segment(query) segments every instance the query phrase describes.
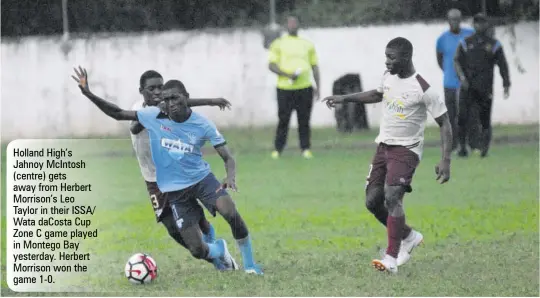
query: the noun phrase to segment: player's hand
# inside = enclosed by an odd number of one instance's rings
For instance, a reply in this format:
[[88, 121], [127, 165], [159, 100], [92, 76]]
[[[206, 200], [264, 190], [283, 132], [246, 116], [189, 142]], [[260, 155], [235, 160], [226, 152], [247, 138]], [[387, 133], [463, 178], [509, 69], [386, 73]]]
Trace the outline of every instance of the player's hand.
[[299, 74], [295, 73], [291, 74], [289, 74], [288, 77], [290, 80], [294, 81], [298, 78]]
[[505, 100], [509, 98], [509, 87], [504, 87], [504, 98]]
[[86, 69], [85, 69], [80, 66], [78, 68], [74, 68], [74, 73], [75, 71], [76, 76], [72, 75], [72, 78], [77, 82], [79, 87], [84, 94], [84, 92], [88, 92], [90, 91], [88, 81], [88, 77]]
[[327, 98], [322, 99], [322, 102], [326, 103], [327, 107], [330, 108], [334, 108], [336, 104], [342, 104], [344, 101], [342, 96], [332, 95], [334, 96], [325, 97]]
[[313, 98], [315, 101], [319, 101], [320, 97], [320, 91], [318, 87], [313, 86]]
[[228, 189], [233, 191], [236, 192], [238, 191], [235, 180], [235, 177], [226, 177], [222, 183], [220, 187], [217, 191], [224, 190], [228, 190]]
[[214, 106], [218, 106], [222, 111], [226, 109], [231, 109], [231, 103], [227, 100], [223, 98], [215, 98], [217, 99], [213, 99], [213, 104]]
[[437, 176], [436, 180], [440, 182], [440, 184], [444, 184], [450, 180], [450, 161], [448, 160], [441, 160], [437, 166], [435, 168], [435, 172]]

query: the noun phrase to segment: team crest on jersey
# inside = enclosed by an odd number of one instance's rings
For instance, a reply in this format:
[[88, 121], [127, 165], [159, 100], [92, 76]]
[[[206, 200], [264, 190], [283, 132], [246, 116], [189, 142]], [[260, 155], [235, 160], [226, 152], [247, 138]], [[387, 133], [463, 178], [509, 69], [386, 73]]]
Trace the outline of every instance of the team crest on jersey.
[[196, 144], [197, 140], [197, 138], [195, 134], [191, 133], [187, 133], [188, 141], [191, 144]]
[[170, 132], [172, 131], [171, 128], [168, 127], [163, 125], [162, 123], [160, 127], [161, 129], [162, 130]]
[[417, 94], [417, 92], [413, 91], [409, 91], [411, 92], [405, 92], [401, 94], [403, 95], [401, 95], [404, 100], [407, 100], [411, 98], [411, 99], [415, 97]]

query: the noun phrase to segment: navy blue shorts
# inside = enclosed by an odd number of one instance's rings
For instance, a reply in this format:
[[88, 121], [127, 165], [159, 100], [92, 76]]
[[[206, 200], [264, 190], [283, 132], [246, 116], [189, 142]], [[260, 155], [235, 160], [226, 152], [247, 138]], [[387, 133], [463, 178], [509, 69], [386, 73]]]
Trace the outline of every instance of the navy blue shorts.
[[177, 225], [180, 230], [197, 224], [198, 225], [203, 213], [201, 205], [198, 201], [199, 200], [206, 209], [215, 217], [216, 215], [216, 203], [218, 198], [229, 194], [224, 190], [217, 191], [221, 185], [213, 173], [209, 173], [203, 180], [187, 188], [177, 191], [163, 193], [164, 197], [171, 209], [172, 213]]

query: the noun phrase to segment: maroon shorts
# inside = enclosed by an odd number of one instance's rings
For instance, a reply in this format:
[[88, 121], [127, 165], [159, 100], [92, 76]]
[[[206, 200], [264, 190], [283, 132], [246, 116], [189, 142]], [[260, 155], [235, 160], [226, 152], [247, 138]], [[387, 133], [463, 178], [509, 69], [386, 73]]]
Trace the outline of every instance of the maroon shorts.
[[366, 188], [370, 185], [382, 185], [386, 184], [392, 186], [401, 185], [406, 187], [406, 192], [412, 192], [411, 182], [416, 168], [419, 163], [419, 156], [406, 147], [403, 146], [391, 145], [380, 143], [373, 158], [369, 171], [367, 179]]
[[150, 198], [150, 199], [157, 221], [160, 222], [162, 218], [166, 216], [167, 214], [171, 214], [171, 210], [163, 194], [159, 189], [156, 182], [151, 182], [145, 181]]

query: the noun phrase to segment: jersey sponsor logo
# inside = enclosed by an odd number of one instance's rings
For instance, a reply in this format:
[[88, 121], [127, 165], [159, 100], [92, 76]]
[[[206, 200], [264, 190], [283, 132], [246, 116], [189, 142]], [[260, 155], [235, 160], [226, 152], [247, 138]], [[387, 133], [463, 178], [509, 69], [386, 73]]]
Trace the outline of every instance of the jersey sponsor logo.
[[386, 101], [386, 106], [387, 110], [394, 114], [397, 118], [402, 119], [402, 120], [406, 118], [406, 116], [404, 112], [404, 108], [405, 108], [403, 101], [400, 99], [396, 99], [391, 101]]
[[163, 125], [164, 124], [161, 124], [160, 129], [166, 131], [170, 132], [172, 131], [171, 128], [168, 127]]
[[162, 138], [161, 141], [161, 146], [165, 148], [170, 152], [181, 153], [192, 153], [194, 150], [194, 146], [190, 144], [185, 143], [180, 140], [176, 140], [164, 138]]

